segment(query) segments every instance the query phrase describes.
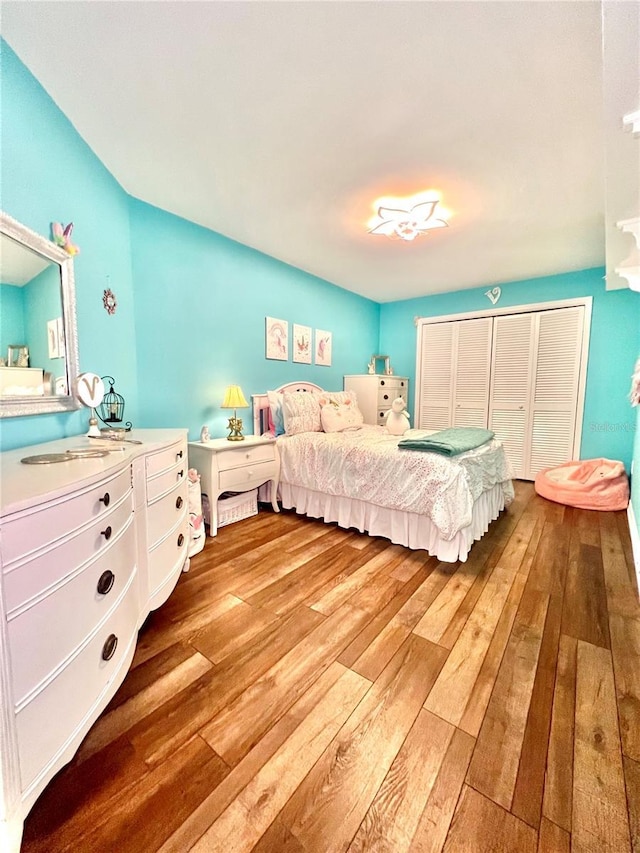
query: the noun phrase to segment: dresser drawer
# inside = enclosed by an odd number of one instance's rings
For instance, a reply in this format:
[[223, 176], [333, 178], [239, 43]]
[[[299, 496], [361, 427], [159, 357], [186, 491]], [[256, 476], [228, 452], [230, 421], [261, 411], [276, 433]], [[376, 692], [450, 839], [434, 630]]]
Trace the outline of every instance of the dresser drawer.
[[188, 511], [188, 482], [186, 478], [176, 484], [171, 492], [158, 499], [147, 507], [147, 538], [150, 548], [154, 547], [175, 525]]
[[146, 473], [148, 478], [151, 478], [158, 474], [183, 462], [186, 468], [187, 461], [186, 442], [178, 442], [163, 450], [149, 455], [146, 459]]
[[[130, 522], [120, 537], [97, 559], [61, 587], [8, 622], [8, 635], [13, 664], [12, 671], [13, 697], [16, 705], [22, 703], [25, 697], [53, 673], [74, 651], [106, 616], [126, 587], [135, 568], [135, 539], [132, 515]], [[98, 592], [99, 581], [103, 593]]]
[[[116, 608], [88, 642], [48, 686], [16, 713], [16, 719], [20, 773], [23, 792], [52, 760], [79, 727], [90, 710], [97, 705], [102, 695], [118, 673], [121, 664], [125, 659], [131, 643], [135, 643], [139, 610], [134, 574], [129, 588]], [[109, 661], [103, 658], [109, 651], [105, 646], [111, 634], [117, 638], [117, 644]]]
[[32, 599], [46, 592], [83, 565], [93, 560], [109, 549], [111, 541], [115, 541], [130, 521], [133, 508], [132, 493], [130, 489], [120, 504], [114, 507], [110, 504], [109, 509], [102, 517], [71, 537], [45, 550], [6, 573], [3, 580], [7, 614], [11, 617], [12, 612]]
[[378, 387], [379, 391], [384, 390], [391, 390], [392, 393], [396, 391], [395, 396], [398, 396], [397, 390], [406, 389], [407, 384], [408, 384], [406, 380], [391, 376], [381, 376], [378, 380]]
[[93, 519], [99, 518], [109, 512], [109, 508], [118, 502], [132, 487], [130, 466], [128, 466], [116, 475], [105, 479], [98, 484], [74, 493], [67, 497], [3, 519], [2, 540], [2, 556], [4, 569], [13, 562], [71, 533]]
[[274, 461], [274, 448], [273, 444], [261, 444], [259, 445], [242, 447], [242, 449], [221, 451], [217, 453], [217, 462], [219, 471], [223, 471], [247, 465], [252, 465], [257, 462], [270, 461]]
[[174, 490], [179, 483], [186, 482], [187, 468], [186, 454], [184, 460], [178, 464], [158, 475], [148, 480], [147, 485], [147, 501], [150, 503], [162, 496]]
[[221, 491], [225, 491], [237, 489], [246, 490], [257, 486], [263, 483], [267, 480], [275, 478], [277, 474], [277, 465], [275, 461], [270, 461], [219, 472], [219, 486]]
[[149, 551], [149, 597], [152, 598], [157, 591], [177, 569], [183, 565], [187, 557], [187, 551], [189, 543], [189, 532], [188, 517], [185, 510], [185, 515], [164, 539]]

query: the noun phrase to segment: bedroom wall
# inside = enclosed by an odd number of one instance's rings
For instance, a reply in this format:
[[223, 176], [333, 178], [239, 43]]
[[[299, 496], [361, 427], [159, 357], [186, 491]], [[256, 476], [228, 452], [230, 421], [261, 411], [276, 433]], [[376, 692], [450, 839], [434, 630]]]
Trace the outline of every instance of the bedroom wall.
[[[198, 438], [203, 423], [209, 426], [212, 436], [226, 435], [227, 416], [219, 407], [227, 384], [240, 384], [249, 403], [251, 394], [263, 392], [290, 381], [310, 381], [332, 390], [341, 389], [344, 373], [366, 372], [366, 363], [378, 345], [380, 305], [139, 200], [130, 199], [138, 363], [140, 426], [150, 427], [188, 426], [191, 440]], [[291, 350], [293, 322], [332, 332], [332, 366], [293, 363]], [[265, 359], [265, 316], [286, 320], [289, 324], [289, 361]], [[247, 432], [251, 432], [251, 409], [239, 410]]]
[[[605, 291], [602, 268], [597, 268], [530, 280], [502, 284], [498, 308], [586, 296], [593, 296], [593, 307], [582, 439], [582, 458], [605, 457], [622, 460], [629, 471], [633, 451], [636, 420], [628, 399], [631, 372], [638, 354], [637, 327], [640, 308], [640, 295], [629, 290]], [[486, 310], [492, 307], [486, 295], [487, 286], [478, 288], [383, 304], [381, 308], [380, 335], [380, 351], [389, 354], [395, 373], [409, 376], [411, 380], [411, 407], [413, 411], [415, 387], [416, 339], [415, 316], [425, 317]]]
[[[136, 417], [135, 404], [137, 394], [136, 349], [130, 255], [128, 197], [34, 77], [6, 43], [0, 39], [0, 79], [1, 83], [0, 118], [2, 129], [2, 210], [40, 234], [49, 236], [51, 221], [74, 222], [74, 240], [82, 249], [75, 262], [80, 370], [115, 375], [118, 389], [127, 397], [127, 415]], [[87, 409], [76, 412], [3, 419], [0, 423], [0, 448], [4, 450], [85, 432], [88, 418]], [[109, 286], [116, 292], [119, 307], [115, 315], [109, 317], [102, 305], [103, 290]]]

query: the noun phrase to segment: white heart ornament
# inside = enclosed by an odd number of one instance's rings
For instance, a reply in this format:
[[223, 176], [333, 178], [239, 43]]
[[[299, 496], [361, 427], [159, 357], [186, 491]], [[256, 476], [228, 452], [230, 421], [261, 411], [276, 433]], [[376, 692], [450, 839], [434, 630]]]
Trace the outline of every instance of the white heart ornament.
[[501, 288], [497, 286], [487, 291], [485, 294], [489, 299], [494, 306], [497, 303], [501, 295]]

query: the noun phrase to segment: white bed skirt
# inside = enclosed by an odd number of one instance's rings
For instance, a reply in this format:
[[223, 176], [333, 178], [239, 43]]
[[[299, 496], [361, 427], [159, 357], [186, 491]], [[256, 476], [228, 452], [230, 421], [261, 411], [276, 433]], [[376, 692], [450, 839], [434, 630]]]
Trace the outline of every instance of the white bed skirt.
[[356, 499], [334, 496], [281, 482], [278, 491], [284, 508], [295, 509], [297, 513], [323, 519], [327, 522], [335, 522], [344, 529], [355, 528], [361, 532], [366, 532], [373, 536], [380, 536], [414, 550], [423, 549], [443, 562], [465, 562], [472, 545], [486, 533], [490, 524], [505, 507], [503, 486], [499, 483], [478, 498], [473, 507], [471, 524], [461, 530], [449, 541], [443, 540], [437, 528], [429, 518], [425, 516], [377, 506]]

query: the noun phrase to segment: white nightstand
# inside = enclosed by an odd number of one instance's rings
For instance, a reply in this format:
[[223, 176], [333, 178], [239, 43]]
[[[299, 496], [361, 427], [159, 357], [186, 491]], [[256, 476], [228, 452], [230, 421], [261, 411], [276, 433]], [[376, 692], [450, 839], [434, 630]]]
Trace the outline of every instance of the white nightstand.
[[188, 447], [189, 466], [197, 469], [200, 475], [202, 492], [208, 495], [210, 507], [210, 534], [213, 538], [217, 533], [217, 500], [224, 491], [244, 492], [255, 488], [267, 482], [271, 483], [271, 503], [275, 512], [279, 511], [277, 500], [277, 488], [279, 480], [280, 464], [276, 443], [273, 439], [259, 436], [247, 435], [243, 441], [232, 442], [225, 438], [210, 440], [206, 442], [189, 442]]

